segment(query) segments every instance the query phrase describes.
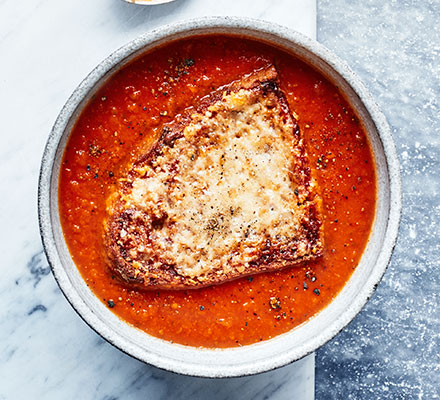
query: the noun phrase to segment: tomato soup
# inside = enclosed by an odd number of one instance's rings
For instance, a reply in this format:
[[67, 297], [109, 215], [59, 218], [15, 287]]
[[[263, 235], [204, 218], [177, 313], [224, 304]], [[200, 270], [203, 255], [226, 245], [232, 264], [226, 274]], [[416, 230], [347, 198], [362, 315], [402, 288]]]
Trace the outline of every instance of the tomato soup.
[[[141, 56], [113, 75], [87, 105], [80, 116], [70, 136], [63, 158], [59, 181], [59, 207], [64, 236], [74, 261], [90, 289], [121, 319], [153, 336], [186, 345], [220, 348], [246, 345], [269, 339], [293, 329], [316, 314], [332, 301], [348, 280], [359, 261], [367, 242], [373, 221], [376, 198], [376, 178], [372, 153], [366, 134], [355, 113], [335, 86], [318, 72], [294, 56], [274, 47], [244, 38], [217, 35], [199, 37], [178, 41]], [[194, 290], [177, 291], [163, 290], [150, 291], [134, 289], [114, 276], [108, 267], [104, 254], [103, 231], [107, 197], [142, 149], [147, 148], [159, 135], [163, 126], [188, 106], [197, 105], [199, 99], [215, 89], [269, 64], [275, 64], [280, 77], [280, 85], [287, 97], [291, 109], [297, 116], [301, 134], [304, 138], [313, 175], [318, 183], [323, 202], [323, 220], [325, 236], [325, 255], [319, 259], [300, 266], [240, 279], [220, 285]]]

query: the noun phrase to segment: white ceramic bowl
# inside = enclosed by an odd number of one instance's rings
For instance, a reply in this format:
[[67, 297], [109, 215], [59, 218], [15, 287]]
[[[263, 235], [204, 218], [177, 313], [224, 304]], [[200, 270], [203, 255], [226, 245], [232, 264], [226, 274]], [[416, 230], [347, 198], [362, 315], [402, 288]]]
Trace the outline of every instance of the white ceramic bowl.
[[[298, 33], [281, 26], [256, 20], [218, 17], [214, 17], [169, 25], [147, 33], [114, 52], [94, 69], [77, 88], [67, 102], [58, 117], [48, 140], [42, 162], [39, 186], [39, 214], [41, 234], [46, 253], [56, 279], [65, 296], [82, 318], [99, 334], [122, 351], [138, 359], [164, 369], [184, 374], [207, 377], [234, 377], [264, 372], [287, 364], [311, 353], [332, 338], [351, 321], [362, 308], [373, 293], [386, 269], [397, 237], [401, 208], [401, 190], [399, 166], [393, 141], [386, 120], [367, 90], [345, 63], [320, 44]], [[191, 36], [224, 33], [245, 36], [278, 46], [302, 59], [319, 71], [340, 88], [365, 127], [373, 150], [377, 176], [378, 191], [375, 218], [368, 244], [359, 264], [349, 281], [335, 299], [324, 309], [308, 321], [289, 332], [267, 341], [236, 348], [222, 349], [207, 349], [183, 346], [153, 337], [125, 323], [100, 302], [86, 285], [73, 262], [66, 245], [60, 223], [57, 198], [60, 164], [66, 143], [76, 119], [91, 97], [108, 79], [113, 73], [141, 54], [170, 41]]]
[[125, 0], [126, 2], [141, 5], [157, 5], [171, 2], [176, 0]]

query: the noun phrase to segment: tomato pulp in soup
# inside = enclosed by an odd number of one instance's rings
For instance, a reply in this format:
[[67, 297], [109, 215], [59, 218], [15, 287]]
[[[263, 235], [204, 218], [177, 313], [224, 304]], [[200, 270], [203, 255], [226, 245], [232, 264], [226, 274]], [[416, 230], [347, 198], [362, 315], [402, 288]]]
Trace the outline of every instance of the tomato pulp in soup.
[[[372, 152], [364, 130], [354, 112], [337, 88], [318, 72], [294, 56], [274, 47], [248, 39], [228, 36], [207, 36], [178, 41], [143, 55], [113, 75], [83, 110], [69, 138], [62, 163], [59, 181], [59, 209], [64, 236], [74, 261], [87, 284], [95, 294], [123, 320], [156, 337], [186, 345], [216, 348], [239, 346], [266, 340], [288, 331], [307, 320], [331, 302], [346, 283], [359, 261], [367, 242], [373, 221], [376, 197], [376, 179]], [[278, 70], [281, 88], [287, 97], [291, 110], [297, 114], [301, 133], [305, 142], [313, 175], [318, 183], [323, 202], [322, 214], [325, 236], [325, 254], [321, 259], [300, 266], [240, 279], [220, 285], [195, 290], [175, 291], [160, 290], [148, 291], [132, 288], [115, 277], [108, 268], [104, 254], [103, 231], [107, 196], [142, 148], [147, 148], [160, 134], [163, 124], [169, 122], [186, 107], [197, 104], [198, 100], [213, 90], [267, 65], [273, 63]]]

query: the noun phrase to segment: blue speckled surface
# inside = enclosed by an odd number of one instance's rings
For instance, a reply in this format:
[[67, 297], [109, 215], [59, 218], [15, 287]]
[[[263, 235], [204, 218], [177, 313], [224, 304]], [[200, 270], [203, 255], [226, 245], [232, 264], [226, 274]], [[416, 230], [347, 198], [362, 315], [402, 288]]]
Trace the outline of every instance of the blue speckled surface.
[[342, 57], [361, 78], [372, 93], [388, 119], [396, 144], [401, 163], [403, 186], [403, 212], [399, 239], [390, 265], [377, 291], [365, 308], [345, 330], [317, 353], [316, 376], [316, 399], [437, 399], [440, 395], [440, 314], [439, 310], [440, 262], [439, 226], [440, 218], [439, 188], [440, 180], [440, 2], [436, 0], [409, 1], [357, 0], [319, 0], [318, 5], [318, 40]]

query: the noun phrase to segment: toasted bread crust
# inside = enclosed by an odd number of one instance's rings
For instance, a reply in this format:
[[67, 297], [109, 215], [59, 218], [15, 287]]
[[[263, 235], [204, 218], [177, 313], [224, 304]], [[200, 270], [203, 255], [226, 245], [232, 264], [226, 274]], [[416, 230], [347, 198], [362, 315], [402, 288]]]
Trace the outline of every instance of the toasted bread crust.
[[[150, 150], [140, 156], [130, 169], [126, 178], [121, 179], [116, 191], [111, 196], [108, 207], [108, 217], [105, 222], [105, 246], [110, 268], [128, 283], [148, 289], [189, 289], [216, 284], [247, 275], [289, 267], [319, 257], [323, 251], [323, 235], [319, 209], [320, 200], [310, 173], [307, 157], [297, 124], [291, 113], [286, 99], [278, 85], [276, 69], [272, 66], [263, 69], [219, 89], [202, 99], [197, 108], [190, 108], [172, 122], [164, 127], [162, 135]], [[163, 207], [153, 206], [138, 197], [139, 187], [143, 188], [166, 163], [167, 178], [171, 186], [183, 167], [178, 161], [170, 158], [175, 146], [184, 149], [186, 141], [206, 140], [210, 133], [205, 130], [207, 123], [215, 123], [216, 113], [232, 117], [236, 111], [232, 109], [226, 112], [224, 103], [240, 95], [239, 101], [248, 102], [250, 106], [262, 104], [266, 113], [262, 118], [271, 128], [277, 129], [293, 149], [287, 161], [289, 165], [289, 186], [294, 195], [290, 202], [296, 224], [285, 225], [296, 232], [272, 236], [270, 230], [262, 229], [255, 233], [253, 245], [249, 245], [246, 234], [231, 245], [224, 248], [231, 252], [230, 258], [221, 253], [221, 248], [209, 258], [204, 252], [200, 252], [203, 266], [196, 268], [190, 262], [195, 248], [185, 247], [188, 254], [184, 259], [170, 250], [173, 243], [163, 244], [164, 240], [172, 242], [179, 235], [178, 229]], [[217, 241], [222, 246], [228, 239], [221, 231], [216, 220], [212, 225], [208, 219], [206, 229], [213, 229], [212, 238], [216, 235], [220, 237]], [[224, 261], [212, 269], [206, 267], [210, 260], [217, 260], [220, 255]], [[157, 235], [162, 230], [170, 233], [168, 237]], [[171, 207], [175, 199], [167, 199], [167, 208]], [[250, 254], [242, 263], [240, 253]], [[177, 192], [165, 192], [166, 196]], [[154, 194], [145, 192], [150, 198]], [[163, 248], [168, 249], [161, 254]]]

